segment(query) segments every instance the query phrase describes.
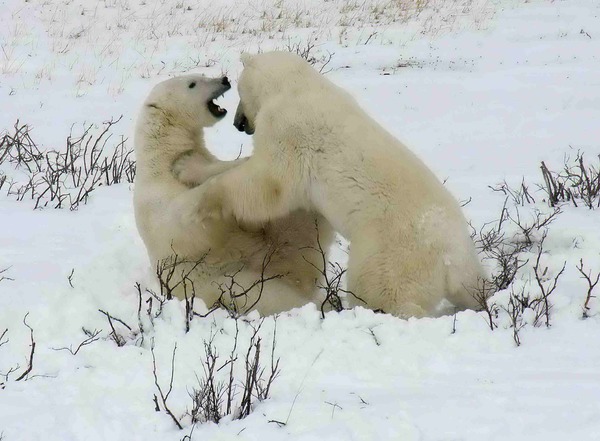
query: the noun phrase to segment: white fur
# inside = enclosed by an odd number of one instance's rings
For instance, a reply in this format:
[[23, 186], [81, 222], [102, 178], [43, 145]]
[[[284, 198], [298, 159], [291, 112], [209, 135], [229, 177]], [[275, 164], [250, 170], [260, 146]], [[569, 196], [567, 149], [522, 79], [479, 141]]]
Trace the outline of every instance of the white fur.
[[444, 296], [458, 308], [475, 308], [477, 304], [471, 295], [482, 273], [460, 206], [429, 169], [407, 148], [387, 132], [361, 109], [350, 95], [326, 79], [299, 57], [289, 53], [273, 52], [244, 57], [244, 69], [239, 81], [240, 105], [237, 118], [245, 115], [247, 131], [254, 132], [254, 155], [246, 162], [204, 184], [203, 205], [204, 215], [209, 217], [219, 211], [226, 216], [232, 213], [239, 221], [254, 222], [275, 219], [299, 208], [317, 210], [343, 235], [351, 241], [348, 274], [348, 288], [374, 309], [379, 309], [404, 317], [433, 315]]
[[[265, 260], [271, 257], [264, 276], [269, 277], [280, 274], [285, 276], [252, 288], [248, 297], [238, 301], [238, 308], [243, 310], [254, 303], [263, 289], [261, 299], [256, 308], [263, 314], [275, 313], [305, 304], [315, 298], [315, 282], [320, 274], [305, 259], [317, 264], [319, 255], [306, 247], [316, 247], [315, 215], [300, 210], [274, 222], [240, 226], [233, 220], [217, 220], [203, 225], [197, 217], [201, 189], [189, 186], [245, 162], [242, 160], [227, 162], [217, 160], [205, 147], [202, 128], [213, 125], [219, 120], [209, 112], [206, 103], [216, 92], [222, 89], [221, 79], [211, 79], [198, 75], [187, 75], [162, 82], [153, 89], [145, 102], [138, 118], [135, 136], [137, 167], [134, 198], [136, 223], [153, 265], [159, 262], [172, 262], [174, 254], [189, 263], [179, 263], [173, 284], [194, 267], [196, 261], [202, 259], [203, 263], [194, 269], [190, 275], [197, 295], [210, 307], [220, 295], [218, 284], [231, 282], [229, 275], [235, 274], [235, 281], [247, 289], [259, 279]], [[332, 230], [323, 219], [319, 224], [322, 244], [327, 248], [332, 242]], [[180, 298], [184, 295], [181, 284], [176, 293]], [[241, 292], [241, 287], [233, 286], [234, 294]]]

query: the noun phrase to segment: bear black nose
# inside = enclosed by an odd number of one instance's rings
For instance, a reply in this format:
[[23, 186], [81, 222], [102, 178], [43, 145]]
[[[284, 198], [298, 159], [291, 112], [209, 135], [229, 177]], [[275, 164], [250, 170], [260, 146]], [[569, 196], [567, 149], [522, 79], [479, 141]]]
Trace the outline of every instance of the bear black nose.
[[226, 86], [231, 86], [231, 85], [227, 77], [225, 75], [222, 79], [221, 83]]

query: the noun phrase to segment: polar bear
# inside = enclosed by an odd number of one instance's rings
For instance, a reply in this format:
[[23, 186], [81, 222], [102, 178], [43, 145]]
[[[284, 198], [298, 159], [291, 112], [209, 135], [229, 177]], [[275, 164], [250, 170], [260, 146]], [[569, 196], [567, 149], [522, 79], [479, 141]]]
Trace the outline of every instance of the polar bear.
[[[262, 314], [276, 313], [314, 301], [317, 290], [315, 284], [321, 274], [317, 269], [322, 256], [315, 251], [318, 237], [325, 250], [329, 247], [333, 239], [333, 232], [328, 222], [305, 210], [297, 210], [278, 220], [250, 225], [241, 225], [230, 219], [201, 224], [192, 210], [199, 198], [198, 189], [193, 186], [210, 177], [240, 165], [245, 160], [219, 161], [206, 149], [202, 129], [213, 125], [225, 116], [226, 111], [213, 101], [231, 88], [228, 78], [207, 78], [201, 75], [186, 75], [164, 81], [155, 86], [147, 98], [138, 117], [135, 133], [135, 150], [137, 165], [134, 194], [134, 207], [136, 223], [153, 265], [169, 266], [177, 262], [177, 269], [172, 275], [171, 286], [180, 284], [174, 294], [184, 297], [182, 278], [192, 282], [197, 296], [211, 308], [219, 298], [223, 289], [232, 298], [223, 299], [228, 303], [245, 291], [250, 292], [239, 297], [235, 305], [238, 311], [246, 312], [255, 308]], [[193, 183], [177, 165], [184, 159], [192, 171]], [[263, 283], [256, 283], [261, 279], [273, 279]], [[317, 219], [319, 235], [314, 227]]]
[[444, 297], [458, 309], [477, 308], [477, 304], [472, 295], [482, 274], [482, 269], [469, 234], [466, 221], [457, 202], [421, 160], [364, 112], [350, 95], [326, 79], [299, 56], [282, 51], [242, 56], [243, 69], [238, 86], [240, 101], [234, 123], [239, 129], [254, 135], [254, 153], [248, 161], [215, 177], [204, 184], [196, 208], [204, 220], [233, 216], [240, 222], [262, 222], [276, 219], [300, 208], [320, 212], [350, 243], [348, 270], [348, 289], [373, 309], [385, 311], [401, 317], [438, 315], [438, 306]]

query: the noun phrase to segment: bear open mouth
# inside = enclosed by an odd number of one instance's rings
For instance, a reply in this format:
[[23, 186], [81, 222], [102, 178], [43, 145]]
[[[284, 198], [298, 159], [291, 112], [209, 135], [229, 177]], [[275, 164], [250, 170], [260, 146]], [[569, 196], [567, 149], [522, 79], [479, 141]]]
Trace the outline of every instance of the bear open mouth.
[[206, 104], [209, 111], [214, 117], [219, 118], [223, 118], [227, 114], [227, 110], [219, 106], [215, 101], [224, 95], [231, 87], [225, 76], [224, 82], [215, 92], [211, 97]]
[[213, 101], [217, 98], [213, 98], [207, 102], [207, 105], [208, 109], [212, 115], [218, 118], [222, 118], [223, 117], [227, 114], [227, 110], [223, 108], [222, 108]]

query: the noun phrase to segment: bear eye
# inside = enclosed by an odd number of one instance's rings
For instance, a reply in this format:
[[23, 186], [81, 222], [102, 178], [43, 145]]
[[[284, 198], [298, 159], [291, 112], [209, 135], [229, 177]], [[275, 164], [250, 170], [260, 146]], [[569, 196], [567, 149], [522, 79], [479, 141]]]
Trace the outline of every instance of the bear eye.
[[196, 82], [191, 82], [188, 87], [190, 88], [190, 89], [195, 87], [196, 86]]

